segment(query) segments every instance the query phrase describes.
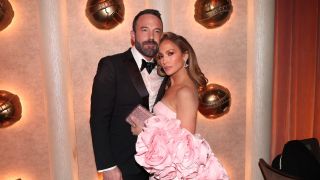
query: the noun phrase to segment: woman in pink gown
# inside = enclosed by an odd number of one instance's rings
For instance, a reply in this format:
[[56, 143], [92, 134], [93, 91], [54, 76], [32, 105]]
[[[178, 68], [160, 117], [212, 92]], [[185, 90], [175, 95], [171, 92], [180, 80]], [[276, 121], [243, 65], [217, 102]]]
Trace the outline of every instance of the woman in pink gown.
[[162, 70], [170, 79], [164, 96], [161, 101], [155, 105], [153, 111], [155, 116], [146, 120], [143, 127], [139, 127], [137, 122], [131, 129], [133, 134], [138, 135], [138, 139], [136, 145], [137, 154], [135, 156], [136, 161], [148, 171], [152, 175], [152, 179], [183, 179], [214, 180], [225, 180], [229, 178], [225, 170], [213, 153], [208, 143], [200, 135], [195, 134], [198, 104], [198, 88], [206, 86], [207, 82], [206, 78], [199, 68], [194, 50], [184, 37], [169, 32], [164, 34], [160, 41], [159, 52], [157, 58], [158, 65], [160, 65]]

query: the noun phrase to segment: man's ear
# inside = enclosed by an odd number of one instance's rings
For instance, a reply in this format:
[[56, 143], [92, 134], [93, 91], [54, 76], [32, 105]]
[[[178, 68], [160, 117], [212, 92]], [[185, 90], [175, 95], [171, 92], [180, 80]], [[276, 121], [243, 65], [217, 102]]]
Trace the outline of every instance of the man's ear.
[[134, 42], [135, 40], [135, 33], [132, 29], [130, 33], [131, 39], [131, 41]]
[[134, 46], [135, 42], [135, 33], [132, 29], [130, 33], [131, 38], [130, 41], [132, 46]]

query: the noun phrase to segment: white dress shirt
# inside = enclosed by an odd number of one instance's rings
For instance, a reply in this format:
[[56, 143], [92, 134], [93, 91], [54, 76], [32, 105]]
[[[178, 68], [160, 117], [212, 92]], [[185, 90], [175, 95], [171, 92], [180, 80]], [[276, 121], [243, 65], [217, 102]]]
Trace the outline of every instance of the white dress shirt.
[[[163, 80], [163, 77], [159, 76], [157, 73], [157, 71], [155, 67], [150, 74], [147, 71], [145, 67], [141, 73], [143, 80], [149, 94], [149, 110], [152, 111], [157, 95], [160, 87]], [[139, 69], [140, 70], [142, 63], [142, 59], [144, 59], [144, 58], [140, 52], [134, 47], [133, 48], [132, 46], [131, 51]]]

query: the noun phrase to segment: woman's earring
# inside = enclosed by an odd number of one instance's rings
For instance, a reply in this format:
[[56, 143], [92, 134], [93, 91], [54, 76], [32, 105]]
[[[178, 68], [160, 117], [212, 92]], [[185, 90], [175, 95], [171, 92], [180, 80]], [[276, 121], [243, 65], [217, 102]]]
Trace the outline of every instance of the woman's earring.
[[184, 68], [187, 68], [189, 66], [188, 61], [189, 60], [185, 61], [184, 62]]
[[165, 71], [163, 69], [160, 65], [157, 65], [157, 74], [162, 77], [165, 77], [166, 75]]

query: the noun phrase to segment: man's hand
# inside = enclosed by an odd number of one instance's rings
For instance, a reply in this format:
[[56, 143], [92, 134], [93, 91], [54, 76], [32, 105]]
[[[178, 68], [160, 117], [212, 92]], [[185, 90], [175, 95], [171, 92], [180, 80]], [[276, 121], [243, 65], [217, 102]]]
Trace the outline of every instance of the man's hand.
[[118, 167], [114, 167], [116, 168], [103, 172], [103, 180], [123, 180], [122, 178], [122, 174], [119, 168]]
[[139, 120], [133, 117], [130, 119], [132, 120], [131, 131], [133, 135], [139, 135], [142, 130], [142, 127], [140, 127], [139, 122]]

